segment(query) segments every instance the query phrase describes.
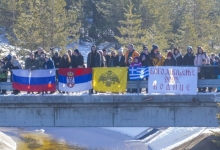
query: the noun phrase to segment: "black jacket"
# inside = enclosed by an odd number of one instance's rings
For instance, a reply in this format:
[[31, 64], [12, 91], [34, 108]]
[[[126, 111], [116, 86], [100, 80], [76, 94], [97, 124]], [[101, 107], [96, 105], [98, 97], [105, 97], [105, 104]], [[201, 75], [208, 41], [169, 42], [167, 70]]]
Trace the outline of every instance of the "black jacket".
[[190, 55], [187, 53], [183, 58], [183, 66], [194, 66], [194, 62], [195, 56], [193, 53]]
[[77, 56], [72, 55], [74, 56], [71, 57], [71, 66], [74, 68], [78, 68], [78, 66], [83, 66], [84, 64], [84, 58], [81, 54]]
[[[55, 67], [55, 68], [59, 68], [60, 64], [60, 63], [61, 57], [59, 56], [57, 57], [53, 56], [52, 59], [54, 63]], [[58, 62], [59, 64], [57, 64]]]
[[[140, 55], [139, 60], [140, 63], [141, 61], [143, 67], [144, 66], [152, 66], [152, 63], [150, 62], [152, 62], [150, 58], [150, 54], [148, 54], [148, 55], [142, 52]], [[145, 60], [142, 61], [142, 58], [145, 57]]]
[[119, 56], [117, 55], [115, 59], [115, 66], [124, 67], [126, 66], [125, 61], [125, 56], [121, 56], [121, 59], [119, 61]]
[[183, 59], [181, 53], [178, 53], [176, 56], [174, 53], [171, 59], [173, 59], [174, 63], [174, 66], [183, 66]]
[[69, 68], [71, 66], [71, 62], [68, 62], [68, 59], [61, 58], [60, 65], [59, 67], [62, 68]]

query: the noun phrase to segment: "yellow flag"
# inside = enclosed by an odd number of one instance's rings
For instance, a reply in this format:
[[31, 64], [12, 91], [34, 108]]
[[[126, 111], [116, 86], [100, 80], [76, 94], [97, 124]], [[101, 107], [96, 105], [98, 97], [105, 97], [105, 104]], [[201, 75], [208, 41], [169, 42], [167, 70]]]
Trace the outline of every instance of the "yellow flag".
[[115, 67], [113, 68], [93, 68], [93, 89], [100, 92], [124, 92], [126, 91], [127, 79], [127, 68], [125, 67]]

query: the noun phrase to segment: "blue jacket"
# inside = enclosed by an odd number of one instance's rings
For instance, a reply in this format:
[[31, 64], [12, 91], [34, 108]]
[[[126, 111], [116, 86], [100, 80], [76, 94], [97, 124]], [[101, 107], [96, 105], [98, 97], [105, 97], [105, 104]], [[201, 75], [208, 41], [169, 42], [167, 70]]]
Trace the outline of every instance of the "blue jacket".
[[55, 67], [53, 62], [49, 57], [49, 59], [46, 63], [46, 60], [43, 65], [43, 68], [46, 69], [54, 69]]

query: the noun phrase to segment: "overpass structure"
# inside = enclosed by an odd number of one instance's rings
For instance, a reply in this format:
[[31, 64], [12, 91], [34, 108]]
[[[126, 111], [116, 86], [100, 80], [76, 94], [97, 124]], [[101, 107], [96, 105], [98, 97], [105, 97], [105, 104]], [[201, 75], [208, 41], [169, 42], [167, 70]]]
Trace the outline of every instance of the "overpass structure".
[[217, 106], [217, 102], [220, 101], [220, 94], [205, 94], [201, 93], [196, 95], [165, 95], [129, 94], [116, 94], [82, 95], [78, 96], [62, 95], [40, 96], [0, 96], [0, 126], [9, 127], [41, 127], [45, 126], [50, 127], [219, 127], [217, 116], [217, 113], [220, 113], [220, 110]]

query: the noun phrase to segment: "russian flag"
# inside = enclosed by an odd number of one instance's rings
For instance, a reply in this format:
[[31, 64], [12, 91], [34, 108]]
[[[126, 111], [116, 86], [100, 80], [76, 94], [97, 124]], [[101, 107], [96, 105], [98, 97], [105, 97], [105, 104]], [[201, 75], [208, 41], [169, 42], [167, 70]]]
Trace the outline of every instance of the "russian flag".
[[87, 90], [92, 89], [92, 69], [90, 68], [78, 68], [72, 69], [64, 68], [60, 68], [58, 71], [59, 89], [59, 90], [67, 92], [79, 92]]
[[32, 70], [30, 71], [28, 70], [16, 69], [11, 71], [13, 72], [12, 76], [12, 85], [14, 89], [22, 91], [36, 92], [45, 91], [54, 91], [56, 90], [55, 73], [55, 69], [36, 70]]

